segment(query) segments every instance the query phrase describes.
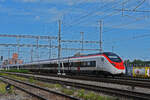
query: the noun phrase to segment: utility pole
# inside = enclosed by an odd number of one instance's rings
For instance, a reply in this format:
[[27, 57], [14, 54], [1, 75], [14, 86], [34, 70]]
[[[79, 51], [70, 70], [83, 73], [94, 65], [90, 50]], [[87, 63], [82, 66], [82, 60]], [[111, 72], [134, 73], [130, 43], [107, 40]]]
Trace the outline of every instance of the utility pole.
[[81, 50], [83, 53], [83, 49], [84, 37], [84, 32], [80, 32], [81, 36], [81, 46], [82, 44]]
[[8, 59], [10, 59], [10, 48], [8, 46]]
[[122, 16], [124, 16], [124, 0], [122, 0]]
[[61, 20], [59, 20], [59, 26], [58, 39], [58, 75], [62, 74], [60, 72], [60, 63], [61, 51]]
[[33, 60], [33, 47], [32, 45], [31, 52], [31, 63]]
[[102, 20], [98, 21], [100, 22], [100, 53], [104, 52], [103, 51], [102, 44]]
[[49, 60], [51, 57], [51, 39], [49, 39]]
[[39, 41], [40, 37], [39, 36], [36, 40], [37, 53], [37, 59], [39, 62]]
[[18, 36], [17, 39], [17, 47], [18, 59], [19, 59], [20, 47], [20, 40]]
[[114, 52], [114, 46], [112, 46], [112, 52]]

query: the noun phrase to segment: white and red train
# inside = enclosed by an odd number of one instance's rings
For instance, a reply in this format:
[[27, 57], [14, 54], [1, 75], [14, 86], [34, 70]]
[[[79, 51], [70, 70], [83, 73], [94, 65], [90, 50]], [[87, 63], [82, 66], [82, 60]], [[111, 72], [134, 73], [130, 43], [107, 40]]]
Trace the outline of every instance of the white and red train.
[[[124, 74], [125, 72], [125, 67], [123, 61], [119, 56], [114, 53], [110, 52], [105, 52], [101, 53], [93, 54], [84, 55], [69, 57], [62, 58], [58, 60], [58, 59], [45, 60], [41, 61], [24, 64], [15, 65], [11, 65], [8, 67], [13, 68], [17, 68], [17, 67], [21, 69], [26, 69], [34, 71], [40, 71], [42, 72], [57, 73], [59, 69], [61, 73], [62, 72], [75, 74], [82, 73], [93, 74], [116, 75]], [[58, 64], [60, 64], [60, 67], [58, 67]]]

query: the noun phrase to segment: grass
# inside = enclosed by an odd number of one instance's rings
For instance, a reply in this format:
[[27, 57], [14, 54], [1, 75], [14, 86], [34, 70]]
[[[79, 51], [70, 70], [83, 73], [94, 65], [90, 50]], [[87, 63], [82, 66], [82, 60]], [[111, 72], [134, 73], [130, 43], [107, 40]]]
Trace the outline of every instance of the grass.
[[68, 95], [73, 95], [75, 91], [73, 90], [62, 88], [61, 91], [62, 92]]
[[5, 73], [0, 73], [1, 76], [7, 76], [9, 74]]
[[75, 95], [79, 98], [81, 98], [85, 100], [117, 100], [119, 99], [107, 96], [102, 96], [96, 93], [88, 91], [86, 91], [83, 89], [77, 91], [77, 95]]
[[53, 84], [46, 83], [42, 83], [37, 81], [36, 84], [42, 87], [55, 88], [55, 85]]
[[15, 75], [9, 75], [7, 76], [18, 80], [25, 81], [29, 80], [28, 79], [23, 77], [19, 77]]
[[60, 88], [63, 87], [59, 84], [55, 84], [55, 88]]
[[32, 77], [31, 76], [28, 80], [28, 82], [32, 83], [36, 83], [37, 81]]
[[85, 94], [85, 90], [83, 89], [76, 91], [78, 92], [77, 97], [82, 98], [83, 98]]
[[3, 72], [12, 72], [25, 73], [29, 73], [31, 71], [27, 70], [19, 69], [20, 70], [16, 69], [12, 69], [10, 70], [0, 70]]
[[14, 93], [14, 87], [13, 86], [9, 87], [12, 88], [8, 91], [6, 91], [5, 86], [6, 88], [7, 84], [0, 82], [0, 94], [2, 95], [7, 93], [11, 94]]
[[1, 82], [0, 83], [0, 94], [5, 94], [6, 92], [5, 88], [6, 86], [7, 85]]

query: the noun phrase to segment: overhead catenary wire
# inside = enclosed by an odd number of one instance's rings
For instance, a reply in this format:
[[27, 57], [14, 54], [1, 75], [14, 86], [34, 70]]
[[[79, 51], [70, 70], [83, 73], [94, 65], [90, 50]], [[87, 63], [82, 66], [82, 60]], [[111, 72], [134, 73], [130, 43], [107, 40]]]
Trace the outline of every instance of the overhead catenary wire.
[[[82, 23], [81, 22], [80, 20], [85, 18], [89, 16], [93, 16], [91, 15], [95, 13], [96, 12], [90, 12], [92, 13], [88, 13], [87, 15], [80, 17], [80, 19], [74, 23], [73, 24], [69, 24], [66, 26], [70, 27], [66, 29], [68, 30], [64, 32], [66, 32], [70, 30], [72, 26], [73, 28], [73, 25]], [[119, 4], [123, 4], [122, 3], [122, 2], [115, 3], [115, 6], [112, 7], [104, 10], [105, 11], [111, 10], [113, 8], [118, 7]], [[103, 17], [103, 19], [108, 16], [112, 16], [114, 13], [114, 12], [110, 14], [105, 16], [106, 17]], [[128, 3], [129, 0], [127, 0], [124, 2], [123, 3], [124, 4]], [[109, 4], [107, 4], [101, 7], [101, 8], [105, 7]], [[105, 12], [103, 12], [103, 16], [105, 14]], [[96, 11], [97, 13], [97, 10]], [[116, 13], [116, 12], [115, 11], [115, 13]]]
[[[134, 22], [144, 19], [142, 18], [138, 18], [127, 15], [123, 15], [125, 16], [136, 19], [136, 20], [132, 22]], [[100, 19], [103, 19], [113, 15], [119, 13], [117, 12], [112, 12], [112, 13], [105, 16]], [[126, 24], [121, 25], [123, 24], [119, 25], [116, 26], [120, 26], [118, 28], [122, 26], [125, 26], [131, 24], [131, 22], [130, 22]], [[150, 12], [150, 11], [140, 11], [134, 10], [130, 10], [128, 11], [141, 12]], [[103, 31], [106, 32], [111, 31], [113, 30], [105, 30], [107, 31]], [[142, 5], [144, 3], [139, 3]], [[121, 11], [121, 10], [122, 9], [118, 10]], [[125, 11], [127, 11], [126, 9]], [[136, 6], [136, 8], [137, 8], [137, 7]], [[115, 8], [115, 10], [116, 10], [116, 9]], [[114, 26], [114, 25], [113, 24], [113, 26]]]
[[[131, 17], [134, 18], [137, 20], [131, 21], [125, 24], [120, 24], [115, 26], [113, 25], [109, 27], [120, 28], [123, 26], [126, 26], [134, 23], [138, 21], [143, 20], [142, 16], [141, 18]], [[102, 32], [104, 33], [109, 32], [114, 30], [111, 29], [110, 30], [106, 30]], [[132, 16], [127, 15], [123, 15], [125, 16], [130, 17]]]
[[[147, 37], [150, 37], [150, 34], [144, 34], [142, 35], [132, 36], [132, 37], [121, 39], [113, 39], [116, 41], [113, 41], [114, 43], [119, 42], [119, 43], [122, 42], [126, 42], [130, 40], [134, 40]], [[112, 41], [109, 42], [108, 40], [106, 43], [112, 43]]]
[[133, 10], [134, 11], [142, 5], [146, 0], [143, 0], [140, 4], [136, 6]]
[[[92, 16], [96, 11], [97, 13], [97, 8], [95, 11], [90, 12], [87, 14], [82, 16], [77, 19], [73, 20], [72, 23], [71, 23], [65, 26], [72, 26], [73, 24], [77, 24], [77, 22], [78, 22], [83, 19], [89, 16]], [[101, 9], [106, 7], [110, 4], [112, 3], [106, 3], [106, 4], [102, 6], [99, 8], [98, 9]], [[73, 23], [74, 21], [75, 23]], [[118, 1], [118, 3], [119, 3], [119, 2]]]
[[[96, 11], [93, 11], [89, 13], [87, 15], [81, 16], [79, 19], [72, 21], [76, 23], [69, 24], [66, 26], [70, 26], [69, 27], [75, 24], [79, 24], [80, 22], [79, 21], [83, 19], [89, 17], [87, 16], [92, 16], [93, 14], [97, 12], [97, 8]], [[119, 4], [122, 4], [122, 2], [118, 2], [114, 4], [114, 6], [104, 10], [105, 11], [111, 10], [113, 8], [118, 7]], [[107, 7], [105, 6], [110, 6], [107, 4], [105, 5], [104, 5], [98, 9], [102, 8], [100, 9]], [[124, 4], [125, 4], [130, 0], [128, 0], [123, 3]], [[104, 11], [103, 14], [105, 13]]]
[[[130, 18], [135, 19], [135, 21], [130, 22], [126, 24], [121, 24], [116, 26], [112, 25], [112, 27], [121, 28], [120, 27], [128, 25], [133, 23], [137, 21], [139, 21], [143, 19], [143, 17], [139, 18], [133, 16], [127, 15], [123, 15]], [[145, 1], [146, 0], [144, 0], [137, 6], [135, 6], [137, 7], [132, 10], [129, 10], [123, 9], [123, 11], [136, 12], [150, 12], [150, 11], [136, 10], [138, 7], [142, 5]], [[111, 30], [113, 29], [104, 31], [104, 33], [107, 32], [113, 31]], [[118, 9], [116, 10], [122, 11], [122, 9]], [[117, 27], [117, 26], [118, 26], [119, 27]]]

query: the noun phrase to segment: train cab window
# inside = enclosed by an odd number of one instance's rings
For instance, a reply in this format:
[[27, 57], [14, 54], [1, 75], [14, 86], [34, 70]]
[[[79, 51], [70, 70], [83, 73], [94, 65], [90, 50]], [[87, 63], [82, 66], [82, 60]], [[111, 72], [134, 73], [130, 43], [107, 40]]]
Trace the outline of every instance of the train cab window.
[[121, 62], [121, 59], [117, 56], [108, 56], [110, 60], [114, 61], [115, 62]]
[[116, 62], [121, 62], [121, 60], [119, 56], [113, 53], [105, 53], [106, 55], [111, 61]]

